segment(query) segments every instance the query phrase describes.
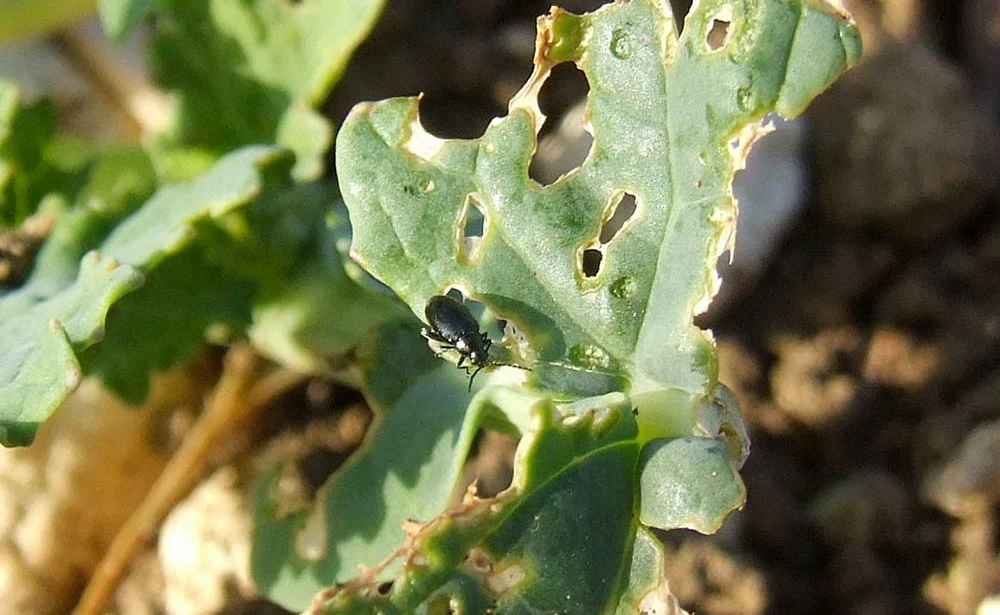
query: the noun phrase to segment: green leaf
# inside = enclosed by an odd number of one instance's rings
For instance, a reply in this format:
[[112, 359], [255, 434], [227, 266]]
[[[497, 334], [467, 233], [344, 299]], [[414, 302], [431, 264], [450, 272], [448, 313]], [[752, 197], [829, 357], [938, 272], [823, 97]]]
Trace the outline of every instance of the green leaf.
[[340, 356], [348, 349], [363, 343], [382, 322], [403, 318], [407, 315], [400, 302], [387, 294], [373, 290], [358, 282], [356, 278], [367, 274], [360, 271], [350, 273], [351, 262], [346, 262], [336, 246], [337, 236], [349, 230], [346, 214], [337, 210], [320, 229], [313, 249], [283, 276], [264, 285], [254, 303], [253, 324], [249, 332], [251, 341], [257, 350], [287, 366], [309, 373], [323, 373], [330, 369], [330, 358]]
[[51, 215], [56, 219], [43, 245], [36, 256], [29, 278], [20, 287], [0, 290], [0, 309], [7, 313], [16, 313], [28, 309], [40, 300], [53, 296], [73, 283], [77, 275], [81, 259], [87, 252], [96, 248], [122, 218], [133, 212], [154, 190], [156, 179], [150, 161], [139, 147], [110, 147], [99, 152], [87, 165], [87, 180], [76, 193], [77, 204], [67, 211], [42, 211], [46, 215]]
[[[473, 500], [417, 529], [399, 554], [399, 569], [388, 592], [378, 591], [384, 577], [377, 571], [337, 589], [317, 611], [323, 613], [384, 613], [437, 612], [435, 608], [450, 604], [456, 612], [483, 613], [561, 612], [595, 613], [606, 607], [614, 607], [627, 580], [635, 576], [637, 589], [652, 574], [644, 535], [640, 563], [644, 567], [633, 570], [631, 554], [637, 528], [633, 511], [637, 494], [635, 472], [639, 448], [635, 441], [636, 426], [627, 407], [592, 412], [571, 422], [560, 420], [550, 404], [541, 403], [533, 409], [533, 429], [521, 440], [516, 461], [514, 486], [493, 500]], [[553, 465], [557, 458], [566, 462]]]
[[152, 192], [156, 176], [146, 155], [139, 147], [122, 145], [102, 145], [56, 136], [54, 108], [50, 101], [42, 99], [23, 106], [17, 88], [0, 80], [0, 225], [16, 226], [39, 209], [46, 197], [57, 196], [68, 203], [78, 203], [95, 211], [101, 210], [106, 217], [121, 216], [133, 209]]
[[[160, 84], [178, 95], [178, 110], [172, 134], [157, 146], [161, 149], [188, 148], [211, 158], [246, 144], [276, 142], [292, 149], [298, 155], [295, 177], [312, 180], [323, 172], [323, 157], [331, 144], [333, 133], [328, 121], [315, 111], [341, 74], [351, 53], [367, 34], [381, 10], [384, 0], [305, 0], [297, 3], [278, 0], [160, 0], [155, 8], [156, 22], [152, 49], [155, 74]], [[184, 163], [191, 163], [191, 156], [183, 156]]]
[[93, 153], [86, 166], [86, 179], [74, 197], [78, 207], [83, 205], [102, 212], [109, 218], [120, 219], [138, 209], [154, 192], [157, 186], [157, 178], [151, 161], [146, 153], [141, 147], [129, 145], [92, 147]]
[[[79, 261], [81, 254], [106, 235], [111, 224], [128, 208], [137, 185], [126, 180], [117, 194], [96, 171], [89, 188], [120, 197], [113, 206], [93, 198], [58, 220], [25, 285], [0, 296], [0, 398], [5, 401], [0, 413], [0, 425], [6, 432], [1, 444], [28, 444], [36, 428], [76, 386], [80, 372], [77, 355], [104, 337], [105, 317], [111, 305], [142, 284], [143, 274], [154, 275], [159, 264], [191, 244], [196, 235], [196, 225], [221, 218], [253, 202], [267, 181], [285, 181], [293, 160], [288, 152], [274, 148], [252, 147], [237, 151], [220, 161], [212, 171], [189, 182], [162, 188], [142, 207], [114, 229], [98, 248]], [[123, 350], [108, 359], [113, 364], [103, 367], [98, 360], [88, 361], [88, 369], [110, 373], [117, 367], [130, 362], [145, 382], [149, 365], [155, 365], [172, 346], [165, 344], [159, 353], [147, 354], [150, 338], [139, 345], [129, 331], [111, 330]], [[169, 275], [153, 286], [153, 297], [167, 302], [169, 295], [162, 292], [164, 282], [177, 281]], [[144, 330], [143, 334], [161, 342], [173, 332]], [[175, 305], [161, 302], [156, 308], [168, 313]], [[185, 348], [183, 340], [173, 340], [172, 344]], [[186, 307], [201, 297], [195, 292]], [[189, 269], [181, 275], [201, 275]], [[80, 262], [78, 273], [72, 263]]]
[[604, 448], [577, 459], [549, 481], [535, 490], [518, 505], [481, 546], [494, 562], [493, 567], [514, 579], [522, 577], [522, 581], [497, 597], [495, 613], [514, 613], [533, 611], [590, 614], [599, 606], [615, 601], [623, 570], [623, 555], [628, 553], [635, 526], [632, 512], [636, 486], [634, 479], [634, 465], [638, 449], [636, 443], [624, 443]]
[[[535, 73], [511, 103], [508, 116], [494, 120], [480, 139], [440, 141], [420, 128], [416, 97], [358, 104], [342, 127], [337, 142], [338, 177], [354, 228], [353, 253], [371, 273], [398, 292], [418, 315], [430, 297], [456, 286], [512, 324], [525, 342], [508, 350], [532, 367], [539, 386], [558, 392], [591, 395], [601, 390], [629, 390], [649, 438], [684, 435], [691, 432], [697, 405], [716, 388], [717, 366], [713, 344], [691, 321], [715, 291], [715, 260], [731, 239], [736, 212], [730, 183], [763, 116], [774, 109], [791, 116], [859, 57], [857, 32], [849, 22], [809, 1], [763, 0], [748, 2], [709, 0], [696, 4], [678, 38], [667, 0], [637, 0], [610, 4], [593, 13], [577, 17], [557, 9], [540, 21]], [[542, 120], [534, 97], [556, 63], [573, 60], [589, 79], [587, 119], [594, 138], [592, 150], [582, 166], [547, 187], [527, 177]], [[611, 241], [601, 244], [600, 230], [625, 194], [636, 198], [637, 211]], [[486, 216], [481, 241], [464, 239], [464, 222], [473, 206]], [[705, 40], [715, 18], [729, 20], [729, 39], [716, 51]], [[586, 249], [602, 250], [602, 266], [592, 278], [581, 267]]]
[[[255, 524], [252, 569], [256, 584], [273, 600], [289, 608], [303, 609], [315, 593], [335, 580], [346, 580], [355, 575], [359, 566], [372, 567], [389, 557], [406, 538], [402, 522], [430, 520], [443, 512], [451, 500], [476, 433], [486, 413], [502, 403], [506, 407], [531, 404], [536, 399], [507, 395], [496, 387], [469, 400], [465, 373], [433, 357], [412, 321], [383, 324], [377, 332], [374, 354], [364, 361], [372, 367], [365, 380], [371, 404], [381, 412], [361, 449], [323, 486], [315, 504], [294, 514], [280, 513], [276, 503], [278, 474], [273, 474], [257, 484], [255, 496]], [[311, 534], [310, 548], [302, 548], [302, 541]], [[382, 576], [388, 576], [393, 570], [385, 569]]]
[[55, 123], [54, 110], [50, 101], [43, 99], [27, 105], [21, 103], [19, 90], [11, 83], [0, 80], [0, 225], [16, 226], [35, 211], [44, 196], [52, 187], [50, 181], [53, 170], [47, 159], [46, 152], [55, 135]]
[[10, 310], [6, 298], [0, 299], [0, 399], [5, 400], [0, 415], [0, 445], [9, 446], [30, 444], [38, 427], [78, 384], [81, 376], [75, 353], [104, 337], [104, 317], [110, 305], [142, 283], [142, 274], [130, 265], [116, 263], [112, 258], [92, 252], [82, 259], [78, 276], [72, 285], [25, 310]]
[[97, 4], [99, 16], [105, 31], [110, 39], [116, 42], [122, 42], [140, 22], [152, 12], [155, 6], [155, 0], [98, 0]]
[[[746, 458], [748, 441], [732, 395], [718, 383], [715, 349], [708, 335], [693, 326], [693, 317], [716, 292], [715, 259], [730, 244], [736, 213], [730, 184], [769, 111], [792, 116], [860, 56], [858, 34], [847, 18], [808, 0], [708, 0], [696, 3], [679, 38], [666, 0], [630, 0], [579, 17], [556, 9], [540, 21], [535, 72], [511, 104], [508, 116], [493, 121], [479, 140], [438, 140], [420, 128], [416, 97], [358, 105], [340, 130], [337, 143], [338, 176], [354, 229], [352, 254], [377, 278], [395, 290], [418, 316], [430, 297], [456, 287], [508, 322], [505, 353], [532, 368], [533, 385], [568, 402], [536, 401], [529, 412], [500, 405], [484, 415], [521, 431], [512, 487], [491, 501], [466, 497], [462, 505], [410, 530], [395, 559], [348, 582], [328, 576], [339, 584], [319, 596], [310, 612], [338, 613], [541, 612], [617, 613], [666, 611], [677, 604], [663, 584], [662, 550], [645, 526], [713, 531], [746, 495], [735, 468]], [[587, 120], [595, 141], [583, 165], [547, 187], [527, 177], [542, 119], [535, 97], [555, 64], [574, 61], [590, 81]], [[636, 199], [636, 211], [614, 237], [602, 237], [602, 227], [625, 197]], [[482, 237], [466, 237], [466, 223], [477, 211], [485, 217]], [[596, 273], [584, 267], [583, 255], [597, 249], [603, 258]], [[729, 24], [723, 41], [707, 38], [717, 21]]]
[[[100, 246], [101, 252], [138, 266], [147, 274], [147, 285], [112, 309], [107, 320], [116, 335], [82, 355], [85, 373], [98, 375], [126, 401], [140, 404], [148, 391], [150, 373], [171, 367], [189, 358], [206, 338], [209, 331], [223, 329], [231, 336], [241, 335], [249, 325], [253, 301], [261, 280], [253, 275], [263, 256], [236, 252], [239, 245], [217, 229], [243, 221], [247, 211], [263, 210], [282, 200], [279, 195], [297, 192], [286, 187], [292, 162], [289, 152], [275, 148], [249, 147], [226, 156], [212, 170], [188, 182], [166, 186], [115, 229]], [[284, 237], [276, 225], [271, 227], [274, 235]]]
[[662, 543], [648, 530], [639, 526], [632, 547], [631, 559], [627, 572], [627, 585], [621, 595], [615, 615], [634, 615], [638, 613], [674, 613], [684, 615], [679, 604], [668, 589], [665, 568], [665, 556]]
[[198, 233], [206, 247], [206, 259], [233, 276], [253, 280], [258, 287], [252, 305], [252, 323], [248, 335], [257, 350], [283, 364], [309, 373], [326, 374], [343, 368], [343, 354], [370, 338], [371, 331], [385, 321], [409, 316], [401, 303], [383, 290], [374, 290], [358, 283], [358, 278], [366, 275], [356, 265], [346, 264], [338, 247], [338, 237], [349, 232], [346, 213], [342, 206], [330, 201], [336, 189], [327, 183], [317, 182], [267, 190], [252, 206], [230, 214], [220, 224], [200, 225]]
[[253, 280], [235, 277], [206, 262], [203, 250], [195, 246], [164, 260], [147, 278], [146, 284], [114, 305], [108, 313], [107, 326], [113, 334], [102, 342], [87, 349], [79, 356], [85, 374], [97, 376], [123, 399], [133, 405], [141, 405], [148, 393], [151, 373], [168, 369], [191, 357], [214, 329], [217, 342], [220, 328], [224, 328], [233, 338], [248, 328], [251, 318], [250, 312], [257, 287]]
[[746, 498], [745, 488], [732, 464], [727, 449], [723, 443], [711, 438], [690, 438], [654, 440], [643, 449], [641, 468], [641, 493], [640, 520], [644, 525], [664, 529], [687, 528], [707, 534], [716, 532], [730, 512], [744, 505]]
[[0, 396], [4, 401], [4, 411], [0, 413], [0, 444], [7, 446], [31, 443], [38, 426], [75, 387], [80, 378], [79, 353], [103, 337], [106, 313], [110, 305], [142, 284], [143, 275], [136, 269], [94, 252], [86, 256], [124, 215], [128, 214], [152, 189], [154, 178], [151, 165], [140, 149], [128, 147], [101, 150], [87, 165], [88, 173], [85, 183], [78, 190], [76, 207], [58, 216], [46, 241], [37, 256], [29, 278], [18, 288], [0, 291], [0, 380]]
[[123, 262], [139, 264], [145, 267], [153, 267], [168, 254], [179, 250], [195, 239], [195, 224], [208, 220], [218, 220], [253, 201], [268, 181], [288, 182], [287, 175], [293, 161], [287, 151], [275, 147], [250, 146], [229, 154], [218, 162], [211, 171], [188, 181], [163, 187], [134, 214], [117, 226], [101, 246], [101, 251]]

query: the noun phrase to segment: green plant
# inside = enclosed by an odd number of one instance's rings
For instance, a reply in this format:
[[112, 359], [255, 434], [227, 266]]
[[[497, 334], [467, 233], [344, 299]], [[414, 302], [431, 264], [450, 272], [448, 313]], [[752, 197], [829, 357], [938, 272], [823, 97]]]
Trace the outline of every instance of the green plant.
[[[317, 612], [649, 612], [671, 600], [663, 585], [662, 552], [652, 529], [690, 528], [711, 533], [746, 497], [738, 472], [750, 445], [732, 396], [718, 382], [714, 344], [691, 320], [716, 291], [715, 259], [731, 242], [736, 213], [730, 183], [770, 111], [793, 117], [859, 57], [861, 43], [848, 19], [815, 0], [707, 0], [695, 4], [679, 36], [666, 0], [623, 0], [582, 16], [555, 9], [539, 21], [535, 71], [508, 109], [478, 140], [439, 140], [422, 131], [414, 97], [357, 105], [336, 139], [337, 176], [351, 225], [330, 186], [317, 179], [330, 132], [312, 106], [321, 99], [380, 3], [339, 18], [344, 38], [332, 42], [313, 21], [330, 2], [163, 2], [104, 3], [125, 27], [147, 11], [159, 12], [154, 50], [162, 80], [182, 95], [176, 128], [136, 156], [136, 181], [83, 202], [76, 190], [53, 191], [62, 206], [0, 213], [17, 225], [31, 216], [52, 215], [53, 229], [25, 283], [0, 295], [0, 416], [5, 444], [23, 444], [84, 374], [96, 374], [127, 399], [142, 400], [149, 372], [185, 360], [210, 330], [250, 339], [261, 352], [296, 368], [322, 372], [326, 358], [353, 348], [362, 389], [378, 417], [362, 447], [324, 484], [315, 503], [290, 511], [277, 498], [278, 467], [255, 487], [254, 578], [265, 594], [289, 608], [304, 609], [318, 591]], [[554, 65], [574, 61], [590, 82], [587, 119], [595, 141], [586, 162], [548, 187], [528, 179], [528, 168], [542, 120], [535, 98]], [[431, 354], [418, 329], [428, 299], [454, 288], [508, 324], [495, 356], [531, 369], [497, 367], [482, 373], [470, 397], [465, 374]], [[467, 495], [460, 507], [448, 507], [479, 429], [500, 429], [519, 437], [512, 487], [492, 499]], [[0, 148], [21, 138], [13, 88], [0, 89]], [[635, 199], [636, 211], [611, 240], [600, 240], [602, 228], [624, 198]], [[353, 258], [396, 293], [400, 302], [372, 286], [336, 248], [349, 232]], [[7, 157], [9, 169], [37, 169], [46, 156], [16, 157]], [[482, 237], [471, 236], [465, 222], [479, 212], [484, 218]], [[587, 249], [603, 254], [596, 274], [582, 265]], [[95, 171], [108, 153], [99, 150], [84, 159]], [[212, 23], [217, 35], [201, 40], [199, 23]], [[142, 201], [162, 179], [182, 178]], [[255, 119], [238, 116], [248, 106], [262, 111]], [[252, 16], [271, 36], [246, 26]], [[182, 55], [212, 58], [207, 67]], [[303, 549], [305, 533], [321, 539]], [[33, 171], [19, 185], [35, 186]], [[225, 123], [205, 111], [219, 108]]]

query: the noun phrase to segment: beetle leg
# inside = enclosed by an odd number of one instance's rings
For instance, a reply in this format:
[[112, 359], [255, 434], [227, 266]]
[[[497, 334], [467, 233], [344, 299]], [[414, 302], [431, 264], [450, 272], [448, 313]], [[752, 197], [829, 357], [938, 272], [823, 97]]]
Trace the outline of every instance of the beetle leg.
[[468, 387], [468, 391], [471, 392], [471, 388], [473, 381], [475, 377], [478, 373], [483, 370], [485, 366], [479, 366], [472, 374], [469, 380]]
[[434, 352], [435, 358], [441, 358], [447, 351], [455, 349], [454, 346], [440, 346], [439, 349]]
[[441, 358], [441, 356], [450, 350], [456, 350], [456, 347], [437, 333], [422, 327], [421, 334], [428, 342], [430, 347], [436, 358]]
[[442, 335], [435, 330], [422, 327], [421, 330], [421, 335], [426, 339], [444, 344], [450, 344], [451, 342]]

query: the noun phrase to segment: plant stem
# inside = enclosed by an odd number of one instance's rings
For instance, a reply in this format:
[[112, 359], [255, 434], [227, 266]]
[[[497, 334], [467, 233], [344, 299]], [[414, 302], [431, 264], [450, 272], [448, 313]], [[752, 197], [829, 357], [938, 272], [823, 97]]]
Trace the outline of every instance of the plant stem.
[[305, 380], [305, 375], [279, 369], [259, 379], [260, 361], [248, 346], [237, 346], [228, 351], [222, 376], [203, 412], [146, 497], [118, 533], [93, 574], [72, 615], [100, 615], [137, 552], [146, 540], [153, 536], [164, 519], [178, 502], [190, 493], [205, 473], [214, 445], [252, 417], [267, 401]]

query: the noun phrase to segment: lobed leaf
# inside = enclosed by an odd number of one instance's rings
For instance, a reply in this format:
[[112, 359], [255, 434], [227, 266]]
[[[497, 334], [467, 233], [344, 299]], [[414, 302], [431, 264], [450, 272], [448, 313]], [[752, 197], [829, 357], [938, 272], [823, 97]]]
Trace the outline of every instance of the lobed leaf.
[[[394, 321], [380, 326], [365, 362], [370, 366], [365, 380], [370, 404], [380, 412], [362, 447], [323, 485], [313, 505], [291, 513], [280, 510], [277, 473], [258, 483], [255, 495], [255, 522], [252, 570], [256, 584], [272, 599], [290, 609], [301, 609], [332, 579], [346, 581], [356, 574], [359, 566], [373, 567], [390, 556], [406, 538], [403, 523], [432, 519], [448, 508], [475, 436], [487, 413], [500, 405], [509, 409], [530, 404], [536, 400], [495, 388], [479, 395], [470, 403], [466, 393], [466, 375], [433, 357], [412, 321]], [[389, 578], [395, 569], [388, 567], [380, 571], [381, 578]]]
[[104, 337], [105, 318], [110, 305], [142, 284], [143, 277], [138, 269], [91, 251], [121, 218], [131, 212], [152, 190], [155, 179], [148, 159], [138, 149], [110, 147], [96, 151], [86, 164], [87, 179], [75, 189], [78, 205], [67, 212], [45, 210], [39, 213], [56, 218], [47, 239], [36, 257], [30, 276], [20, 287], [0, 290], [0, 394], [6, 403], [0, 417], [0, 445], [29, 445], [40, 424], [76, 386], [81, 376], [77, 354]]
[[[518, 408], [496, 410], [524, 435], [518, 448], [513, 486], [494, 500], [472, 500], [411, 530], [394, 563], [363, 574], [320, 593], [309, 612], [333, 613], [536, 612], [657, 612], [678, 607], [663, 583], [662, 553], [646, 526], [714, 531], [729, 512], [743, 504], [746, 491], [736, 471], [747, 455], [747, 438], [732, 396], [718, 383], [714, 345], [692, 320], [717, 290], [713, 267], [720, 252], [731, 245], [736, 212], [730, 184], [770, 111], [793, 115], [860, 56], [859, 38], [848, 18], [813, 0], [706, 0], [694, 3], [679, 37], [666, 0], [630, 0], [578, 16], [556, 9], [540, 20], [535, 71], [503, 117], [494, 120], [479, 140], [440, 140], [420, 127], [417, 97], [357, 105], [337, 138], [338, 176], [354, 229], [353, 255], [420, 315], [429, 298], [455, 287], [509, 323], [506, 353], [532, 367], [535, 387], [569, 402], [537, 401], [529, 421]], [[580, 167], [546, 187], [529, 179], [528, 168], [542, 120], [535, 98], [554, 64], [574, 61], [591, 84], [586, 118], [595, 143]], [[603, 225], [627, 199], [635, 200], [636, 210], [611, 238]], [[583, 257], [589, 250], [601, 253], [598, 271], [588, 270]], [[481, 238], [466, 223], [479, 212], [484, 218]], [[391, 586], [384, 584], [386, 571], [396, 571]]]
[[[267, 181], [286, 180], [292, 161], [287, 152], [275, 148], [251, 147], [226, 156], [211, 172], [187, 183], [165, 187], [108, 234], [110, 227], [131, 207], [127, 204], [139, 188], [127, 181], [119, 187], [121, 200], [114, 207], [91, 199], [59, 218], [38, 257], [32, 273], [22, 286], [0, 295], [0, 396], [5, 402], [0, 412], [1, 444], [29, 444], [36, 428], [75, 387], [80, 378], [79, 354], [104, 337], [105, 317], [113, 324], [118, 317], [111, 306], [141, 285], [145, 275], [151, 275], [164, 260], [188, 247], [196, 236], [195, 226], [208, 220], [219, 219], [253, 202]], [[163, 280], [145, 288], [155, 300], [131, 322], [136, 328], [112, 329], [115, 353], [88, 355], [87, 368], [106, 375], [123, 368], [145, 383], [150, 367], [157, 365], [165, 353], [190, 351], [183, 336], [173, 339], [174, 346], [163, 343], [167, 337], [184, 331], [142, 329], [165, 320], [191, 327], [183, 313], [171, 311], [198, 301], [197, 284], [202, 271], [188, 261], [181, 280], [165, 277], [164, 281], [175, 283], [165, 297]], [[104, 185], [101, 173], [94, 174], [92, 188]], [[79, 257], [100, 241], [98, 250]], [[150, 344], [159, 344], [157, 352], [150, 352]], [[226, 312], [220, 309], [214, 317], [223, 317]], [[214, 283], [210, 275], [201, 283]], [[111, 383], [123, 384], [112, 376]], [[198, 331], [198, 342], [205, 333]]]
[[640, 473], [641, 494], [640, 520], [644, 525], [663, 529], [686, 528], [708, 534], [717, 531], [729, 513], [745, 505], [746, 490], [735, 469], [724, 444], [713, 438], [654, 439], [643, 448]]
[[0, 397], [5, 401], [0, 413], [0, 444], [7, 446], [30, 444], [38, 427], [79, 383], [82, 374], [75, 353], [104, 337], [104, 319], [109, 307], [122, 296], [140, 286], [143, 278], [139, 270], [92, 251], [82, 259], [78, 276], [72, 284], [49, 298], [39, 301], [26, 310], [10, 310], [6, 297], [0, 298]]
[[[168, 368], [189, 358], [212, 331], [219, 342], [243, 335], [251, 321], [253, 302], [263, 281], [283, 275], [286, 263], [275, 254], [293, 255], [302, 248], [282, 245], [280, 250], [268, 250], [274, 246], [246, 246], [241, 237], [253, 244], [259, 236], [278, 241], [288, 238], [276, 216], [262, 214], [284, 206], [287, 195], [302, 195], [299, 189], [287, 186], [292, 159], [286, 150], [256, 146], [242, 149], [223, 158], [211, 171], [187, 182], [166, 186], [131, 216], [118, 225], [100, 246], [100, 250], [125, 262], [138, 263], [147, 275], [147, 284], [112, 308], [107, 319], [115, 335], [80, 356], [86, 374], [97, 375], [129, 403], [141, 403], [148, 391], [150, 373]], [[299, 208], [285, 212], [294, 219], [304, 209], [321, 216], [324, 200], [301, 198]], [[254, 215], [264, 217], [267, 226], [250, 233]], [[270, 270], [260, 265], [265, 260], [274, 262]]]
[[[151, 48], [155, 75], [161, 85], [177, 94], [178, 107], [172, 134], [157, 144], [159, 150], [189, 149], [197, 155], [178, 156], [176, 151], [160, 160], [181, 166], [167, 173], [190, 173], [189, 165], [211, 160], [232, 149], [254, 143], [279, 143], [297, 152], [296, 178], [315, 179], [323, 172], [323, 158], [332, 141], [333, 132], [328, 121], [315, 111], [343, 70], [351, 53], [366, 35], [380, 12], [384, 0], [307, 0], [295, 3], [278, 0], [235, 2], [228, 0], [160, 0], [153, 11], [157, 19]], [[142, 3], [126, 2], [127, 15], [142, 8]]]
[[236, 337], [250, 325], [251, 307], [257, 288], [253, 280], [232, 276], [205, 261], [204, 250], [194, 246], [166, 259], [148, 275], [144, 286], [115, 303], [108, 315], [108, 326], [113, 334], [80, 354], [80, 362], [86, 375], [99, 377], [108, 387], [129, 404], [141, 405], [148, 394], [151, 373], [168, 369], [190, 358], [204, 342], [208, 332], [214, 329], [215, 341], [222, 342], [220, 329], [224, 328], [229, 337]]
[[[417, 528], [397, 555], [399, 570], [388, 592], [381, 590], [382, 570], [376, 570], [318, 599], [310, 613], [424, 613], [448, 606], [457, 612], [480, 613], [561, 612], [596, 613], [595, 605], [616, 605], [627, 575], [632, 575], [631, 555], [637, 524], [632, 511], [638, 488], [634, 478], [639, 447], [634, 440], [636, 426], [626, 406], [568, 421], [560, 419], [551, 404], [541, 403], [533, 407], [533, 426], [519, 445], [515, 476], [520, 478], [508, 491], [492, 500], [467, 499], [461, 507]], [[649, 574], [648, 552], [642, 551], [641, 568], [636, 570], [636, 593], [646, 586], [638, 573]], [[552, 459], [570, 460], [559, 467], [552, 466]]]
[[[455, 286], [511, 323], [524, 342], [511, 349], [533, 368], [540, 386], [563, 393], [593, 394], [601, 390], [630, 390], [648, 420], [691, 426], [691, 407], [715, 388], [717, 369], [712, 341], [691, 320], [715, 292], [715, 259], [730, 244], [736, 211], [729, 185], [765, 115], [773, 109], [792, 116], [859, 56], [857, 33], [847, 21], [808, 0], [706, 0], [695, 5], [679, 38], [666, 0], [636, 0], [608, 5], [582, 17], [556, 9], [540, 21], [535, 71], [503, 117], [495, 120], [478, 140], [439, 140], [424, 132], [419, 123], [417, 97], [358, 104], [342, 127], [337, 144], [338, 175], [354, 228], [353, 254], [370, 272], [398, 292], [418, 315], [430, 297]], [[595, 141], [583, 165], [545, 187], [527, 176], [542, 120], [535, 97], [555, 64], [574, 61], [590, 82], [586, 119]], [[601, 228], [624, 198], [636, 201], [636, 211], [611, 240], [601, 240]], [[465, 223], [475, 207], [486, 217], [482, 238], [465, 237]], [[706, 40], [715, 18], [728, 20], [728, 37], [716, 50]], [[602, 253], [600, 269], [591, 276], [582, 263], [587, 249]], [[679, 412], [689, 416], [679, 422], [668, 417]], [[661, 436], [686, 434], [661, 430]]]

